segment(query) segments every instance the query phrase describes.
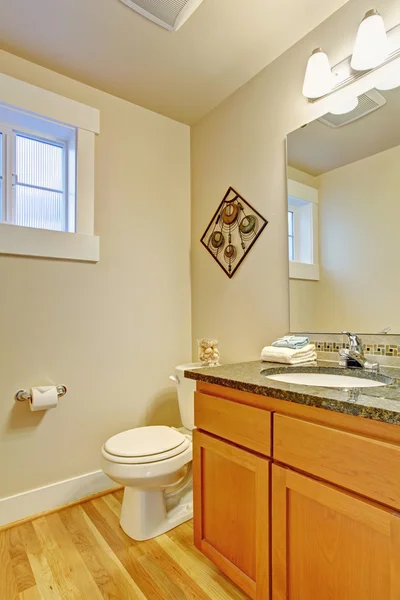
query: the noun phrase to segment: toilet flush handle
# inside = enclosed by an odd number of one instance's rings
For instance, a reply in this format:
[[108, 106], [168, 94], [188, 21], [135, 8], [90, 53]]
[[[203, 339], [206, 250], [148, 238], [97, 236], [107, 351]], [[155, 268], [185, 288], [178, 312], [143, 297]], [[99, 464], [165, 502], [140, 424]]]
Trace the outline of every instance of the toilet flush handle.
[[172, 375], [171, 376], [170, 374], [169, 379], [173, 381], [177, 384], [179, 384], [179, 380], [176, 376]]

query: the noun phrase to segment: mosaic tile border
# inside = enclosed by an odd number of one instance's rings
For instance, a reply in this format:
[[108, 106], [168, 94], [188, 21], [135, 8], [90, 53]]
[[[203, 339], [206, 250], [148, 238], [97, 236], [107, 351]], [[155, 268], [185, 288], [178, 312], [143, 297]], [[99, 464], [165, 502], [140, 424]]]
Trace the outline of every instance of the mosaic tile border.
[[[400, 345], [395, 345], [366, 343], [362, 345], [365, 354], [377, 356], [400, 357]], [[311, 343], [314, 343], [318, 352], [339, 352], [340, 349], [349, 348], [349, 343], [344, 343], [332, 341], [321, 341], [311, 340]]]
[[[365, 355], [374, 356], [382, 365], [400, 368], [400, 335], [386, 334], [387, 335], [377, 334], [358, 334], [363, 342], [363, 347]], [[302, 335], [307, 335], [316, 346], [316, 350], [321, 360], [338, 361], [338, 351], [343, 348], [348, 348], [347, 337], [342, 334], [302, 332]], [[298, 333], [292, 335], [299, 335]]]

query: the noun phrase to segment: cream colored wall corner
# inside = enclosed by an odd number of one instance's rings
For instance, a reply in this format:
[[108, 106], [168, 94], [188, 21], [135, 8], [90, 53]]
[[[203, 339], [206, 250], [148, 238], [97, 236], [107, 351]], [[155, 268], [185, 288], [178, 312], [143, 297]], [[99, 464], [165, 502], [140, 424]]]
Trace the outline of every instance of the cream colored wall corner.
[[299, 170], [289, 166], [287, 168], [287, 178], [299, 183], [318, 189], [318, 178], [311, 175], [305, 172]]
[[[311, 105], [302, 97], [301, 92], [306, 61], [313, 48], [323, 45], [334, 65], [350, 54], [359, 21], [370, 6], [365, 0], [352, 0], [241, 88], [192, 128], [191, 140], [192, 189], [192, 334], [194, 356], [196, 352], [195, 339], [206, 335], [219, 337], [222, 362], [258, 359], [261, 347], [289, 329], [288, 270], [285, 139], [288, 133], [327, 112], [327, 105], [325, 101]], [[230, 185], [236, 189], [268, 219], [268, 225], [233, 278], [229, 280], [201, 245], [199, 241], [215, 209]], [[398, 2], [388, 0], [377, 3], [376, 7], [384, 14], [387, 28], [394, 26], [400, 19]]]
[[[101, 444], [110, 436], [124, 429], [151, 423], [180, 424], [175, 388], [167, 378], [175, 365], [189, 360], [191, 351], [190, 276], [190, 144], [188, 127], [6, 53], [0, 51], [0, 71], [9, 75], [98, 108], [101, 114], [101, 135], [96, 138], [95, 233], [101, 237], [101, 258], [98, 265], [7, 256], [0, 256], [0, 332], [0, 452], [3, 458], [0, 470], [0, 498], [99, 469]], [[27, 405], [14, 403], [13, 396], [17, 389], [51, 382], [68, 385], [68, 394], [60, 402], [59, 407], [46, 413], [31, 413]]]
[[[320, 195], [320, 250], [321, 278], [316, 290], [317, 318], [317, 331], [337, 331], [346, 330], [377, 332], [390, 325], [393, 333], [400, 332], [400, 318], [398, 304], [400, 292], [397, 245], [400, 214], [399, 200], [400, 182], [400, 145], [388, 150], [323, 174], [319, 177]], [[380, 304], [385, 311], [376, 310]], [[340, 228], [340, 244], [337, 243]]]

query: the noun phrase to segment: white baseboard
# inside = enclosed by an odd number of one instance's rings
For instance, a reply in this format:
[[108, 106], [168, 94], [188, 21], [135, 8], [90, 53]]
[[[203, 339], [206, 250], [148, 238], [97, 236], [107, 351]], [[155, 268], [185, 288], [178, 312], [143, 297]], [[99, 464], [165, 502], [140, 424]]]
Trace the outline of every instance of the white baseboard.
[[100, 470], [76, 477], [7, 497], [0, 499], [0, 527], [8, 524], [42, 512], [54, 509], [58, 507], [75, 501], [86, 496], [116, 487], [116, 484]]

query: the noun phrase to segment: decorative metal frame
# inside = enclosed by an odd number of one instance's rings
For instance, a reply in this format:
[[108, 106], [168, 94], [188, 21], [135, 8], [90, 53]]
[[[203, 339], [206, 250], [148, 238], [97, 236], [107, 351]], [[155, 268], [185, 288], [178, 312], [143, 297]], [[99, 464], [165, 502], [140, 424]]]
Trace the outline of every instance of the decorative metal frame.
[[[229, 187], [224, 197], [213, 216], [201, 239], [203, 245], [227, 275], [230, 279], [234, 274], [266, 226], [269, 222], [233, 188]], [[242, 253], [240, 257], [240, 248]]]

